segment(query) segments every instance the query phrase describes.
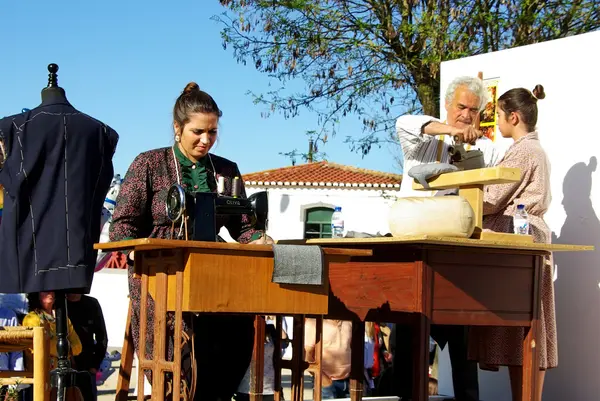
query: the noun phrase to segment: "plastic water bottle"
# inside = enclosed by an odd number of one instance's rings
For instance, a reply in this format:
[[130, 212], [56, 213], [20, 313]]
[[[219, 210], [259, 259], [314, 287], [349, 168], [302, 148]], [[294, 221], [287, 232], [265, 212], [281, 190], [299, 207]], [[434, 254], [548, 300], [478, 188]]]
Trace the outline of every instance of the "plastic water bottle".
[[513, 218], [514, 232], [515, 234], [528, 235], [529, 233], [529, 226], [528, 215], [525, 209], [525, 205], [519, 204]]
[[342, 208], [336, 205], [334, 212], [332, 216], [332, 238], [343, 238], [344, 234], [343, 235], [344, 229], [344, 221], [341, 209]]

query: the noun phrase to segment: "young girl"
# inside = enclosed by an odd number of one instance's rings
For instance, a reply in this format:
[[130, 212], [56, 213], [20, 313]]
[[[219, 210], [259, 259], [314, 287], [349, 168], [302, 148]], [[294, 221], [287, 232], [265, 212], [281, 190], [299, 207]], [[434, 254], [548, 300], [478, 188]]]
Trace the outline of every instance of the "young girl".
[[[539, 141], [536, 126], [538, 114], [537, 101], [545, 97], [542, 85], [537, 85], [532, 92], [523, 88], [512, 89], [502, 95], [498, 100], [498, 127], [503, 137], [513, 139], [514, 143], [509, 149], [498, 166], [503, 167], [519, 168], [521, 172], [521, 182], [507, 184], [486, 186], [484, 196], [484, 228], [497, 232], [513, 233], [513, 217], [518, 206], [523, 204], [529, 217], [530, 233], [534, 238], [534, 242], [549, 243], [551, 239], [551, 232], [543, 219], [551, 201], [550, 184], [550, 163]], [[524, 328], [512, 327], [472, 327], [470, 334], [470, 356], [477, 360], [483, 368], [494, 370], [499, 366], [508, 366], [509, 370], [513, 400], [521, 400]], [[539, 348], [539, 366], [540, 390], [536, 397], [537, 401], [541, 401], [543, 381], [546, 370], [557, 366], [558, 359], [552, 262], [549, 256], [543, 269], [541, 286], [542, 292], [542, 302], [540, 315]]]

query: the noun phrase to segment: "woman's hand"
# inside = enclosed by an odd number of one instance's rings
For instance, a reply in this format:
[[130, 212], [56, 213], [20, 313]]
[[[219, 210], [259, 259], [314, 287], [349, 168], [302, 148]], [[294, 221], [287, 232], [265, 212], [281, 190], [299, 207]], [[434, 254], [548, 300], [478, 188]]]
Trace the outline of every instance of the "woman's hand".
[[274, 244], [274, 241], [270, 236], [262, 234], [264, 235], [260, 238], [253, 241], [249, 242], [249, 244], [258, 244], [263, 245], [270, 244]]

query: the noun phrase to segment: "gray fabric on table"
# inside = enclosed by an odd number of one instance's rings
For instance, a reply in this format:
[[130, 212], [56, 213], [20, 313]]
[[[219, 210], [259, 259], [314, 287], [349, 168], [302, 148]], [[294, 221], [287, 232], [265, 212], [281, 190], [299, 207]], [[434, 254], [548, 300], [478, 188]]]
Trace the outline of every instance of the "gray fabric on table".
[[428, 164], [423, 164], [412, 167], [408, 172], [408, 175], [416, 180], [421, 184], [424, 188], [429, 189], [429, 183], [426, 181], [429, 179], [437, 176], [441, 174], [450, 172], [454, 172], [459, 170], [459, 168], [453, 165], [444, 163], [426, 163]]
[[272, 282], [282, 284], [322, 285], [324, 281], [323, 272], [324, 274], [324, 255], [320, 246], [312, 245], [295, 245], [273, 244], [274, 260], [274, 266]]

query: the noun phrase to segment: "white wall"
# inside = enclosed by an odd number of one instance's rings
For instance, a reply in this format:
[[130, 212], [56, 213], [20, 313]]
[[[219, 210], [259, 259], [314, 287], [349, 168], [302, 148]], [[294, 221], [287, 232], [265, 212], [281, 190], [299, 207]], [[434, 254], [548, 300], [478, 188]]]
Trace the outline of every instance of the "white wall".
[[95, 273], [90, 294], [92, 296], [97, 298], [102, 308], [108, 335], [108, 347], [122, 347], [125, 330], [129, 300], [128, 295], [128, 285], [127, 270], [113, 269], [109, 269], [105, 268]]
[[[598, 53], [600, 46], [600, 31], [583, 35], [442, 63], [441, 72], [441, 86], [444, 90], [452, 79], [460, 75], [476, 75], [481, 70], [486, 78], [499, 77], [498, 96], [514, 87], [524, 87], [531, 90], [537, 84], [543, 84], [547, 98], [538, 102], [539, 112], [538, 130], [542, 144], [550, 159], [552, 166], [551, 185], [553, 200], [545, 219], [556, 236], [555, 243], [590, 244], [600, 248], [600, 172], [591, 168], [600, 157], [600, 129], [596, 120], [600, 107], [600, 89]], [[558, 277], [555, 283], [559, 347], [559, 367], [548, 372], [544, 389], [544, 401], [596, 401], [600, 396], [600, 384], [598, 367], [600, 362], [600, 251], [581, 253], [559, 253], [555, 255]], [[506, 370], [499, 373], [480, 372], [481, 398], [486, 401], [511, 401]], [[440, 383], [440, 391], [450, 395], [452, 389], [447, 354], [439, 362], [446, 364]], [[442, 119], [445, 113], [442, 103]]]

